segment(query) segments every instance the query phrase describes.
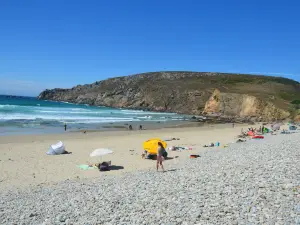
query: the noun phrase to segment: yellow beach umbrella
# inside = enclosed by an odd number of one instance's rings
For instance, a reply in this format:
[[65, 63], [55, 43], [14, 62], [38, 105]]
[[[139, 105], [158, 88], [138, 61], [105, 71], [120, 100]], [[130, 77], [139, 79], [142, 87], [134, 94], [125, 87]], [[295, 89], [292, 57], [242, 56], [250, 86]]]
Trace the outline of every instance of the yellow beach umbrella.
[[167, 147], [167, 143], [158, 138], [154, 138], [144, 142], [143, 146], [144, 150], [148, 152], [150, 154], [157, 154], [158, 145], [158, 141], [159, 143], [160, 141], [165, 149]]

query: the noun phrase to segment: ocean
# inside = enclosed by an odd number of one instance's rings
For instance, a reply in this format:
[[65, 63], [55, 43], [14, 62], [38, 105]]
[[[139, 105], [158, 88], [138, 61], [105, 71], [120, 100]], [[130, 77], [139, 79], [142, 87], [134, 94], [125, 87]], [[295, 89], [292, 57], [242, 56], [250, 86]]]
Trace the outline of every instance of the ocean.
[[128, 128], [129, 124], [135, 127], [141, 124], [144, 126], [149, 126], [155, 123], [167, 123], [177, 121], [183, 121], [187, 119], [187, 117], [173, 113], [164, 113], [134, 110], [117, 109], [113, 108], [92, 106], [75, 104], [64, 102], [59, 102], [39, 100], [37, 98], [29, 97], [6, 96], [0, 95], [0, 135], [17, 134], [62, 132], [64, 124], [66, 123], [69, 131], [73, 131], [85, 129], [94, 130], [117, 129]]

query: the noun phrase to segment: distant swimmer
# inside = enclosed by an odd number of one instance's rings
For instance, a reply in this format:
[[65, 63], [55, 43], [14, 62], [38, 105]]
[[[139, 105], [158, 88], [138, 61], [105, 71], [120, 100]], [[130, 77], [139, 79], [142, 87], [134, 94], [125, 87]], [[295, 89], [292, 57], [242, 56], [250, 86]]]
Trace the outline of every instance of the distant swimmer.
[[67, 124], [65, 122], [64, 127], [65, 131], [67, 131]]

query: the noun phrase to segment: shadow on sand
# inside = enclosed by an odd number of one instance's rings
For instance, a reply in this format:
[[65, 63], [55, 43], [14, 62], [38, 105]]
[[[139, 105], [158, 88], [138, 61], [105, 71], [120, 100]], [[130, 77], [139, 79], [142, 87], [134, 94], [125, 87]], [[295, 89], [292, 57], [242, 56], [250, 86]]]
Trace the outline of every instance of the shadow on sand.
[[176, 157], [166, 157], [165, 160], [170, 160], [179, 158], [179, 156], [174, 156]]
[[121, 170], [125, 168], [122, 166], [111, 165], [109, 168], [111, 171], [114, 170]]
[[170, 169], [168, 170], [164, 171], [166, 172], [173, 172], [178, 170], [176, 169]]
[[[167, 157], [163, 159], [165, 160], [170, 160], [175, 159], [180, 157], [178, 156], [174, 156], [176, 157]], [[157, 160], [156, 156], [151, 157], [153, 158], [146, 158], [149, 160]]]

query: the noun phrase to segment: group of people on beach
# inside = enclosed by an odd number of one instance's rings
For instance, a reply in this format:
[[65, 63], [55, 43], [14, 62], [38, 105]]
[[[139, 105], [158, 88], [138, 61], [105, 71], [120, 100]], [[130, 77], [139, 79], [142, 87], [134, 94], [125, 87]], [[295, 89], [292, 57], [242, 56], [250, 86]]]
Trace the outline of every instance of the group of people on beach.
[[260, 128], [256, 128], [250, 127], [248, 128], [247, 131], [244, 132], [243, 128], [241, 129], [241, 133], [242, 135], [246, 135], [250, 132], [252, 132], [254, 134], [263, 134], [265, 130], [265, 127], [263, 126], [258, 127]]
[[[128, 128], [129, 130], [133, 130], [133, 129], [132, 125], [129, 125]], [[143, 126], [141, 125], [139, 125], [139, 130], [143, 130]]]
[[[67, 125], [65, 122], [64, 126], [64, 130], [67, 131]], [[128, 128], [129, 130], [133, 130], [133, 129], [132, 125], [129, 125]], [[143, 126], [141, 125], [139, 125], [139, 130], [143, 130]]]

